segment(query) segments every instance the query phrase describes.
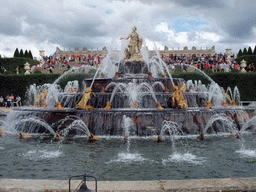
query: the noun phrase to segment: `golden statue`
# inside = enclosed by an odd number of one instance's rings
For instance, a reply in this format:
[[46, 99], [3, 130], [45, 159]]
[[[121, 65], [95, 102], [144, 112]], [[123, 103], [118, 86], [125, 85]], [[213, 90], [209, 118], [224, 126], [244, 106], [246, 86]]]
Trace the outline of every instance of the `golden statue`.
[[167, 87], [167, 85], [163, 91], [165, 93], [169, 93], [169, 91]]
[[163, 140], [159, 134], [158, 137], [153, 140], [153, 141], [162, 142]]
[[96, 108], [92, 107], [94, 106], [88, 105], [88, 101], [89, 101], [91, 97], [91, 93], [95, 98], [97, 96], [93, 93], [91, 88], [89, 87], [87, 87], [86, 90], [86, 92], [83, 96], [81, 100], [76, 106], [75, 108], [78, 109], [89, 110], [93, 110]]
[[237, 107], [236, 103], [233, 99], [230, 104], [231, 107]]
[[166, 72], [165, 74], [164, 72], [163, 78], [167, 78]]
[[148, 78], [153, 78], [152, 73], [150, 71], [148, 74]]
[[[140, 38], [139, 37], [138, 33], [136, 32], [137, 28], [135, 27], [133, 27], [133, 31], [130, 33], [126, 39], [126, 40], [130, 39], [128, 46], [128, 49], [125, 50], [125, 56], [124, 60], [127, 61], [143, 61], [142, 55], [140, 53], [140, 48], [141, 50], [143, 40]], [[125, 38], [121, 38], [122, 41]]]
[[59, 110], [63, 110], [65, 108], [62, 107], [60, 102], [58, 101], [56, 104], [56, 108], [55, 109]]
[[32, 138], [34, 136], [28, 135], [23, 135], [20, 131], [19, 133], [19, 139], [21, 139]]
[[228, 106], [225, 101], [222, 101], [222, 106], [224, 107], [228, 107]]
[[174, 84], [173, 89], [173, 94], [171, 95], [172, 99], [172, 107], [178, 109], [187, 109], [186, 99], [185, 101], [184, 97], [183, 92], [182, 92], [185, 87], [184, 83], [180, 89], [179, 90], [178, 86], [175, 86]]
[[114, 77], [112, 78], [117, 78], [115, 79], [119, 78], [119, 76], [118, 72], [116, 72]]
[[211, 109], [212, 107], [211, 108], [211, 103], [212, 102], [208, 101], [206, 103], [205, 109]]
[[71, 86], [68, 91], [68, 93], [73, 93], [73, 90]]
[[160, 102], [157, 102], [156, 107], [158, 110], [163, 110], [165, 109], [161, 106]]
[[42, 103], [45, 99], [47, 95], [48, 91], [47, 89], [42, 93], [40, 93], [38, 98], [37, 101], [37, 105], [40, 106], [42, 105]]
[[47, 108], [47, 106], [45, 102], [44, 101], [42, 108], [45, 109]]
[[131, 108], [134, 109], [138, 109], [138, 108], [135, 102], [132, 102], [132, 104]]
[[54, 139], [58, 141], [66, 139], [64, 138], [66, 137], [61, 137], [58, 133]]
[[105, 90], [105, 88], [103, 86], [101, 93], [106, 93]]
[[4, 134], [9, 135], [11, 133], [3, 132], [0, 128], [0, 136], [3, 136]]
[[202, 131], [198, 137], [197, 135], [197, 139], [202, 140], [204, 140], [204, 135]]
[[99, 138], [94, 136], [91, 132], [90, 134], [89, 139], [89, 141], [95, 141], [99, 140]]
[[108, 110], [112, 109], [111, 105], [112, 105], [108, 100], [106, 107], [105, 106], [104, 110]]

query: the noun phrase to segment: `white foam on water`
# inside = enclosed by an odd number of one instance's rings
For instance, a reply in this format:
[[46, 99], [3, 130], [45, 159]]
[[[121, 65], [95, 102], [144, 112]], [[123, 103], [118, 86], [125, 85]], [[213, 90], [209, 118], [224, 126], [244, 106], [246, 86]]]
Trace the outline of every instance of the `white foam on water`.
[[183, 154], [179, 153], [175, 153], [171, 155], [170, 155], [168, 159], [162, 159], [162, 164], [165, 165], [169, 162], [178, 163], [186, 162], [189, 163], [197, 165], [201, 165], [202, 164], [206, 161], [205, 158], [202, 157], [198, 157], [192, 154], [187, 152], [188, 153]]
[[256, 150], [242, 149], [239, 150], [235, 152], [238, 153], [244, 157], [255, 158], [256, 158]]
[[0, 150], [4, 150], [4, 147], [0, 147]]
[[41, 150], [31, 150], [26, 153], [21, 154], [21, 156], [22, 156], [27, 159], [31, 160], [35, 160], [50, 159], [60, 157], [62, 155], [62, 151], [61, 153], [60, 150], [53, 151]]
[[140, 162], [142, 162], [147, 160], [149, 160], [145, 158], [140, 155], [141, 154], [135, 153], [119, 153], [117, 159], [110, 160], [110, 161], [105, 164], [107, 164], [120, 162], [125, 163]]

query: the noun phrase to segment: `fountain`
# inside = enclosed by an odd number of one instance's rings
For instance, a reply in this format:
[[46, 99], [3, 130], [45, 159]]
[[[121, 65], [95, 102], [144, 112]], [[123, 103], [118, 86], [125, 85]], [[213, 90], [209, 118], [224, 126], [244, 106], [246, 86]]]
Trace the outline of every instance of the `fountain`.
[[[185, 80], [180, 78], [172, 78], [167, 66], [161, 59], [159, 54], [149, 58], [145, 48], [141, 47], [143, 42], [134, 28], [132, 33], [126, 38], [129, 42], [126, 49], [122, 47], [124, 58], [109, 54], [97, 70], [93, 78], [85, 78], [81, 84], [75, 79], [70, 80], [62, 89], [57, 83], [71, 74], [81, 72], [86, 74], [91, 70], [89, 66], [84, 66], [67, 71], [52, 84], [39, 85], [31, 85], [27, 93], [28, 98], [28, 106], [13, 109], [4, 120], [0, 116], [1, 128], [4, 133], [15, 133], [0, 138], [0, 149], [3, 153], [0, 178], [18, 178], [65, 179], [82, 172], [91, 172], [100, 180], [156, 180], [179, 179], [238, 177], [255, 177], [255, 173], [251, 171], [255, 168], [255, 135], [251, 134], [256, 132], [255, 128], [256, 120], [254, 116], [255, 106], [241, 106], [239, 93], [237, 86], [232, 93], [231, 87], [225, 91], [209, 77], [202, 72], [211, 83], [207, 86], [200, 81]], [[28, 133], [32, 138], [19, 140], [17, 135], [19, 132]], [[242, 135], [241, 139], [231, 138], [226, 135], [235, 134], [239, 130]], [[204, 138], [197, 137], [200, 133]], [[89, 142], [85, 140], [95, 141], [97, 142]], [[117, 57], [117, 61], [112, 60]]]
[[[226, 92], [208, 76], [204, 74], [212, 83], [208, 86], [203, 85], [201, 81], [194, 81], [190, 80], [186, 82], [180, 78], [172, 78], [167, 66], [160, 58], [159, 52], [154, 56], [150, 58], [146, 58], [147, 54], [142, 47], [143, 40], [140, 38], [135, 26], [132, 32], [125, 38], [121, 38], [122, 41], [129, 40], [128, 48], [122, 48], [124, 51], [124, 58], [117, 62], [111, 61], [111, 56], [107, 56], [100, 67], [97, 70], [93, 78], [88, 78], [84, 80], [84, 86], [80, 92], [78, 80], [68, 82], [63, 91], [57, 83], [59, 80], [64, 78], [66, 74], [57, 79], [53, 84], [48, 84], [41, 86], [31, 85], [27, 95], [33, 96], [30, 105], [36, 105], [39, 107], [28, 107], [16, 108], [10, 113], [11, 121], [15, 121], [22, 119], [23, 123], [30, 123], [35, 116], [37, 124], [37, 129], [27, 129], [28, 131], [65, 133], [62, 129], [78, 124], [71, 122], [78, 121], [83, 122], [87, 127], [89, 132], [101, 136], [107, 135], [111, 136], [119, 136], [123, 135], [122, 125], [124, 117], [130, 120], [134, 126], [133, 131], [129, 133], [129, 136], [149, 136], [161, 134], [161, 126], [163, 121], [170, 121], [176, 123], [184, 134], [198, 134], [213, 129], [211, 124], [231, 127], [234, 125], [236, 129], [227, 128], [220, 130], [230, 132], [241, 129], [245, 122], [252, 118], [254, 111], [254, 107], [245, 107], [239, 106], [240, 98], [238, 90], [236, 86], [233, 94], [230, 87]], [[77, 119], [69, 120], [63, 124], [62, 120], [73, 115]], [[80, 69], [73, 69], [65, 73], [73, 73]], [[82, 71], [90, 71], [82, 66]], [[13, 124], [13, 128], [17, 130], [17, 125]], [[79, 132], [76, 128], [71, 132]]]

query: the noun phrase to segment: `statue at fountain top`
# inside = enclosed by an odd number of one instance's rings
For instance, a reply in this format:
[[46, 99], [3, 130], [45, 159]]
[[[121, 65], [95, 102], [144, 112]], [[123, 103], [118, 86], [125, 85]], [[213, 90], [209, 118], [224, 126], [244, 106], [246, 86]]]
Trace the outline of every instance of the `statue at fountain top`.
[[[136, 61], [143, 61], [142, 55], [140, 53], [140, 49], [142, 48], [142, 44], [143, 40], [140, 38], [139, 37], [138, 33], [136, 32], [137, 28], [135, 27], [133, 27], [133, 31], [128, 35], [127, 40], [130, 39], [128, 46], [128, 49], [125, 50], [125, 56], [124, 61], [127, 61], [131, 62]], [[125, 38], [121, 38], [122, 41]]]
[[92, 106], [88, 104], [89, 100], [91, 99], [91, 95], [93, 95], [95, 97], [97, 96], [93, 93], [91, 88], [89, 87], [86, 88], [86, 92], [83, 96], [81, 100], [76, 106], [75, 108], [78, 109], [88, 110], [92, 110], [96, 109]]
[[183, 92], [182, 92], [184, 88], [185, 90], [185, 85], [183, 84], [181, 88], [177, 88], [179, 87], [174, 85], [173, 88], [173, 94], [171, 95], [172, 99], [172, 107], [178, 109], [187, 109], [186, 99], [185, 101], [184, 97]]

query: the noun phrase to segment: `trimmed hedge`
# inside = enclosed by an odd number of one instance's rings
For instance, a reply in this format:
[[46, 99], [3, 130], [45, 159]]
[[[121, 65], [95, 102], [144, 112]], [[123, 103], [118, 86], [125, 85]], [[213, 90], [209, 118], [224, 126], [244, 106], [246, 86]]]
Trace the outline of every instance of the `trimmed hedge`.
[[0, 75], [0, 85], [1, 87], [0, 92], [0, 96], [3, 96], [4, 98], [8, 95], [12, 94], [16, 97], [18, 95], [22, 98], [23, 102], [25, 98], [25, 93], [31, 84], [41, 85], [46, 83], [50, 83], [54, 82], [55, 79], [59, 77], [59, 74], [31, 74], [29, 75]]
[[27, 61], [30, 65], [30, 67], [31, 67], [40, 63], [39, 61], [28, 58], [0, 58], [0, 73], [3, 74], [3, 70], [1, 68], [4, 66], [7, 71], [7, 72], [11, 72], [11, 74], [16, 74], [16, 67], [19, 67], [19, 73], [21, 74], [25, 74], [24, 65]]
[[[41, 85], [47, 83], [53, 83], [56, 79], [60, 77], [60, 74], [31, 74], [29, 75], [0, 75], [0, 86], [1, 84], [0, 94], [5, 97], [9, 94], [13, 94], [15, 97], [19, 94], [24, 102], [25, 97], [25, 93], [31, 84]], [[220, 72], [218, 73], [207, 74], [211, 78], [222, 87], [226, 90], [228, 86], [233, 90], [236, 85], [240, 91], [241, 101], [256, 101], [256, 73], [222, 73]], [[64, 76], [60, 79], [58, 84], [64, 89], [68, 81], [78, 80], [80, 88], [82, 88], [82, 83], [84, 79], [93, 77], [96, 71], [91, 71], [86, 74], [68, 74]], [[188, 80], [201, 80], [203, 84], [207, 85], [211, 82], [208, 77], [207, 77], [201, 73], [197, 72], [191, 73], [184, 73], [174, 74], [173, 77], [182, 78], [187, 81]]]

